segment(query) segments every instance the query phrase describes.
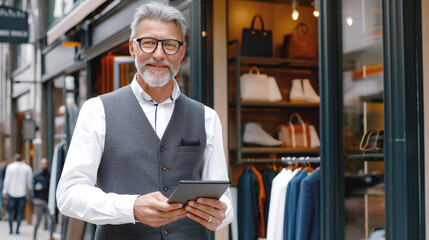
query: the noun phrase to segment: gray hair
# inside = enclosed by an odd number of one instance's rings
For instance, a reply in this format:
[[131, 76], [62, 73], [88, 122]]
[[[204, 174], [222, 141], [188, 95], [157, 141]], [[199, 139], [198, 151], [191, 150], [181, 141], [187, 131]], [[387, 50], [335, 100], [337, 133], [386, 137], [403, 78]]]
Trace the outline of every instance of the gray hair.
[[186, 19], [182, 13], [177, 9], [169, 5], [158, 2], [152, 2], [143, 5], [136, 9], [136, 12], [133, 18], [133, 20], [130, 26], [131, 30], [131, 38], [135, 37], [139, 23], [146, 18], [151, 19], [159, 20], [167, 22], [172, 22], [176, 23], [178, 29], [182, 34], [183, 41], [185, 39], [186, 31]]

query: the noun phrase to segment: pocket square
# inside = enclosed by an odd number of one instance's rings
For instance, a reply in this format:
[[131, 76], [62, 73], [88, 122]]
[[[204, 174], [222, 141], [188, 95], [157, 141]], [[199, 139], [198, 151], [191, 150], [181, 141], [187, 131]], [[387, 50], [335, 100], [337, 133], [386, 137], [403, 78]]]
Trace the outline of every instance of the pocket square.
[[180, 146], [200, 146], [201, 144], [200, 139], [195, 140], [193, 139], [189, 139], [181, 138], [180, 142]]

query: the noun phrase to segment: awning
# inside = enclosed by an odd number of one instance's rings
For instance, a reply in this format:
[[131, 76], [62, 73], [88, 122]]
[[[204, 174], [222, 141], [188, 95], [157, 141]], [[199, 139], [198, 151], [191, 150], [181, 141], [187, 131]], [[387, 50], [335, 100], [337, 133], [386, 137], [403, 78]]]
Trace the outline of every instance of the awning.
[[79, 23], [86, 17], [100, 6], [108, 0], [86, 0], [81, 3], [69, 13], [58, 23], [53, 26], [47, 33], [47, 45], [49, 45], [59, 38], [68, 31]]

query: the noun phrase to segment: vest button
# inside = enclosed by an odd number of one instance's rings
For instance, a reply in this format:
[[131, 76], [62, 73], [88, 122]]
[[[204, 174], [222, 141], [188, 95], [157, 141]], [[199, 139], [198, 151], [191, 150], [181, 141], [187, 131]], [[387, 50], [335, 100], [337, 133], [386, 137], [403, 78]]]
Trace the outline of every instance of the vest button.
[[162, 170], [165, 171], [167, 170], [167, 167], [166, 166], [162, 166]]
[[164, 191], [167, 191], [168, 189], [167, 185], [166, 187], [165, 185], [163, 188]]
[[169, 234], [169, 233], [166, 229], [164, 232], [165, 237], [166, 236], [170, 235]]
[[161, 152], [164, 152], [165, 151], [164, 147], [162, 147], [160, 148]]

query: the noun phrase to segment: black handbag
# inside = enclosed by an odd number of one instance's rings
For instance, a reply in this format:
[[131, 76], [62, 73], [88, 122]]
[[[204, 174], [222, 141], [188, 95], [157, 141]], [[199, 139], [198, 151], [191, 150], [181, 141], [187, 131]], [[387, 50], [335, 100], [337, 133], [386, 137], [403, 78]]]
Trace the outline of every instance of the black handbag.
[[[252, 23], [250, 28], [244, 28], [242, 34], [241, 56], [266, 57], [272, 57], [273, 50], [272, 35], [272, 31], [265, 30], [262, 18], [260, 15], [255, 15], [253, 18]], [[261, 23], [261, 30], [255, 30], [254, 25], [256, 18], [259, 18]]]

